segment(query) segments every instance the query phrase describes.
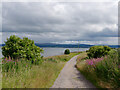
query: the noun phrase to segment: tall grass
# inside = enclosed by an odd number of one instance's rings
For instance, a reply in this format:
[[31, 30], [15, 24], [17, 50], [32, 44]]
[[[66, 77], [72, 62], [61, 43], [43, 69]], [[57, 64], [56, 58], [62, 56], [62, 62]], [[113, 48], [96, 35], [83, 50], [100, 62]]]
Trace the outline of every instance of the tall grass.
[[118, 51], [112, 50], [107, 56], [95, 59], [94, 58], [92, 59], [87, 59], [87, 60], [83, 62], [84, 61], [78, 61], [78, 62], [77, 66], [81, 73], [85, 75], [85, 77], [89, 80], [95, 85], [98, 87], [107, 88], [119, 88], [120, 86], [120, 62], [119, 64], [120, 60], [119, 57], [120, 57], [118, 53], [120, 53], [120, 51]]
[[[43, 58], [43, 62], [38, 64], [32, 64], [28, 61], [22, 60], [18, 62], [16, 62], [17, 64], [15, 65], [15, 62], [8, 62], [4, 63], [2, 67], [3, 67], [3, 69], [2, 76], [3, 74], [2, 83], [2, 87], [5, 88], [48, 88], [52, 86], [55, 80], [59, 74], [61, 70], [67, 61], [74, 56], [80, 53], [72, 53], [68, 55], [63, 55], [48, 57]], [[10, 69], [6, 69], [6, 68], [7, 64], [9, 68]], [[16, 68], [15, 66], [18, 65], [17, 70], [16, 72]], [[9, 66], [10, 66], [13, 65], [13, 66], [11, 69]], [[27, 68], [28, 67], [30, 68]]]
[[15, 61], [10, 58], [9, 59], [5, 58], [4, 60], [3, 58], [2, 65], [2, 72], [9, 72], [16, 73], [23, 70], [23, 71], [26, 70], [30, 69], [32, 65], [32, 63], [30, 61], [26, 60], [22, 60], [22, 59], [18, 61], [19, 60]]
[[103, 58], [105, 59], [99, 62], [99, 63], [95, 65], [97, 67], [94, 68], [96, 73], [97, 77], [102, 79], [102, 80], [106, 81], [110, 80], [109, 81], [113, 86], [117, 88], [120, 87], [120, 70], [119, 65], [120, 67], [119, 61], [120, 59], [118, 59], [118, 55], [119, 56], [117, 51], [114, 53], [112, 53], [107, 56], [107, 58]]

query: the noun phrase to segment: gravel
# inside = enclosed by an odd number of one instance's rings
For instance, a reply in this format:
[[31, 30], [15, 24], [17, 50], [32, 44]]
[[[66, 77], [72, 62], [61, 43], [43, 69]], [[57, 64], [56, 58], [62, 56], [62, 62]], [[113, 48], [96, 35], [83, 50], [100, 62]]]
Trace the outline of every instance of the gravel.
[[54, 83], [54, 85], [50, 88], [97, 88], [91, 84], [93, 83], [91, 83], [87, 80], [85, 78], [75, 67], [76, 64], [76, 60], [78, 55], [76, 56], [75, 56], [68, 61], [62, 70], [58, 77]]

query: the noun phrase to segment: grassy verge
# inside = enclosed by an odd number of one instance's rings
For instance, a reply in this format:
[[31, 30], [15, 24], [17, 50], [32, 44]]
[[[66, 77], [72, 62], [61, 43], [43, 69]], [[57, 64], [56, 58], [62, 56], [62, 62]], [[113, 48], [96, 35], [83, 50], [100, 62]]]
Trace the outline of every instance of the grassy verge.
[[32, 65], [30, 68], [32, 69], [26, 69], [27, 68], [21, 67], [19, 68], [24, 68], [24, 69], [19, 69], [19, 71], [17, 72], [7, 71], [9, 72], [2, 72], [3, 77], [2, 78], [2, 87], [5, 88], [47, 88], [51, 87], [58, 76], [61, 70], [64, 66], [67, 61], [74, 56], [80, 54], [78, 53], [72, 53], [68, 55], [60, 55], [56, 56], [48, 57], [43, 58], [44, 61], [41, 64], [37, 65]]
[[80, 54], [77, 59], [77, 64], [76, 65], [78, 70], [85, 76], [87, 80], [91, 81], [95, 86], [99, 87], [98, 84], [98, 80], [96, 80], [96, 77], [94, 73], [93, 72], [89, 72], [87, 69], [86, 62], [87, 54], [88, 53], [84, 52]]
[[2, 58], [0, 58], [0, 64], [2, 64]]
[[[102, 57], [103, 60], [100, 61], [100, 60], [102, 58], [94, 59], [94, 58], [90, 60], [89, 60], [87, 55], [86, 52], [84, 52], [80, 54], [77, 60], [76, 68], [77, 66], [77, 68], [86, 78], [87, 79], [93, 83], [97, 88], [120, 88], [120, 72], [119, 61], [118, 54], [117, 52], [113, 53], [112, 52], [109, 56], [108, 54], [107, 57]], [[99, 61], [100, 62], [97, 62], [96, 64], [89, 63], [91, 64], [90, 66], [87, 62], [97, 61], [98, 59]]]
[[2, 66], [1, 61], [2, 59], [0, 57], [0, 89], [2, 89]]

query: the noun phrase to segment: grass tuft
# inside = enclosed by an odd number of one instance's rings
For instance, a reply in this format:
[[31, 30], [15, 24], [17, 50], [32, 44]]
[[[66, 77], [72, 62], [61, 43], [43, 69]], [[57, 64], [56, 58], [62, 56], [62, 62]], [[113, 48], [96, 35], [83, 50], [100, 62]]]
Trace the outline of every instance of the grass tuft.
[[[29, 64], [24, 61], [21, 63], [22, 62], [17, 62], [18, 66], [18, 71], [13, 72], [13, 71], [9, 69], [7, 72], [5, 71], [2, 72], [3, 77], [2, 78], [2, 88], [47, 88], [51, 87], [58, 76], [60, 72], [64, 66], [66, 62], [70, 60], [73, 56], [80, 54], [81, 53], [72, 53], [68, 55], [60, 55], [56, 56], [46, 57], [43, 58], [43, 62], [42, 63], [37, 65], [33, 64], [32, 63], [31, 68], [28, 69], [22, 66], [25, 65], [26, 67], [26, 64]], [[4, 65], [3, 68], [5, 68]], [[14, 62], [13, 63], [14, 65]], [[14, 67], [13, 68], [14, 70]]]
[[78, 69], [86, 78], [87, 79], [93, 83], [96, 87], [101, 88], [120, 88], [120, 61], [118, 51], [113, 51], [109, 53], [109, 55], [99, 58], [95, 59], [93, 58], [91, 59], [87, 59], [88, 56], [87, 55], [85, 52], [79, 55], [78, 59], [77, 60], [77, 64], [76, 66]]

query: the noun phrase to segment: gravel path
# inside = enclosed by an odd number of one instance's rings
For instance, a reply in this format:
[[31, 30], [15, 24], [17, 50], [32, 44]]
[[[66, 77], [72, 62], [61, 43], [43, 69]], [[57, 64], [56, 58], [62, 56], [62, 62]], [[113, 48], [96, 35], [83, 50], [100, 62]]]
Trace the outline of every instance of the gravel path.
[[76, 56], [75, 56], [68, 61], [62, 70], [58, 77], [54, 83], [54, 85], [50, 88], [95, 88], [89, 81], [85, 79], [83, 75], [81, 75], [79, 71], [75, 68], [76, 60], [78, 55]]

